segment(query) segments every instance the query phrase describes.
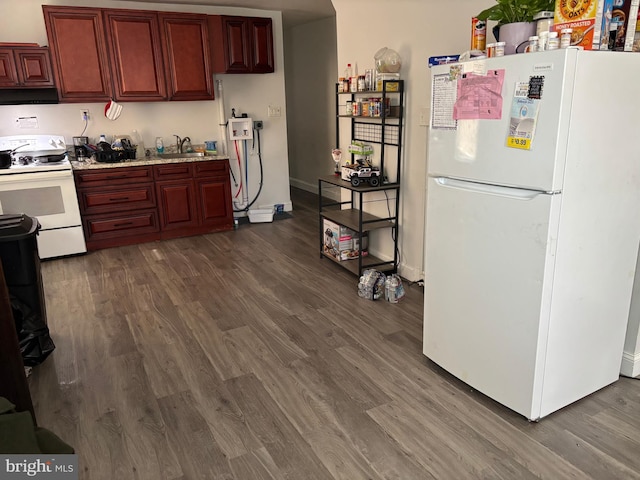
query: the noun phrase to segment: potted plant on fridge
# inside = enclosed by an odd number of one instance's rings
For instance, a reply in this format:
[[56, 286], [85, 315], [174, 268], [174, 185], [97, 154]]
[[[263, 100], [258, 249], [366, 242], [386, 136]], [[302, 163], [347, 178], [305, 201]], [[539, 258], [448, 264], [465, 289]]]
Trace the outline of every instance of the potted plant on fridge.
[[494, 36], [501, 41], [506, 42], [505, 49], [505, 53], [515, 53], [517, 47], [527, 41], [530, 36], [535, 34], [536, 28], [533, 18], [538, 13], [544, 11], [553, 11], [555, 7], [555, 0], [496, 0], [496, 4], [484, 10], [477, 15], [477, 18], [484, 21], [491, 20], [498, 22], [494, 30]]

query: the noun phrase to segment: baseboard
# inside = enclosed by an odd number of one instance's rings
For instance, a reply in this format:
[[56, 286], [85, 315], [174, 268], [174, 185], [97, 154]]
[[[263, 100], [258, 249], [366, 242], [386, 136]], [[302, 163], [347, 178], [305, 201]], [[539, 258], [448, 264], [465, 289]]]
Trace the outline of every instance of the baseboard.
[[317, 195], [318, 193], [318, 187], [317, 183], [312, 183], [292, 178], [290, 177], [289, 182], [291, 186], [313, 193]]
[[623, 352], [623, 355], [621, 367], [621, 375], [629, 377], [636, 377], [640, 376], [640, 353], [632, 354], [627, 352]]
[[399, 268], [399, 272], [400, 276], [411, 282], [414, 282], [419, 280], [423, 280], [422, 275], [422, 271], [418, 268], [412, 267], [402, 263], [400, 263]]

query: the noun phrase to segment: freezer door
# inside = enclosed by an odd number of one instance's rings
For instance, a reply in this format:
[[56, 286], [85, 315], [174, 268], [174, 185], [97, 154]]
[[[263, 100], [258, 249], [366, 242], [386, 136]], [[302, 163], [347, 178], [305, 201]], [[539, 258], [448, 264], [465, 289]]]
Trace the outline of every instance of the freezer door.
[[561, 195], [549, 195], [538, 192], [496, 187], [446, 179], [430, 178], [428, 184], [425, 265], [424, 354], [446, 370], [481, 392], [530, 419], [535, 419], [539, 411], [546, 338], [548, 326], [555, 244], [556, 219]]
[[[504, 70], [505, 75], [502, 93], [502, 111], [500, 120], [458, 120], [456, 129], [446, 129], [446, 122], [434, 121], [433, 114], [429, 132], [428, 173], [433, 176], [449, 176], [473, 181], [546, 191], [560, 191], [562, 186], [577, 51], [567, 49], [528, 55], [512, 55], [463, 63], [465, 71], [478, 70]], [[511, 112], [516, 82], [529, 83], [532, 77], [542, 77], [542, 93], [537, 105], [538, 113], [531, 150], [523, 150], [507, 147], [507, 139], [512, 117]], [[446, 104], [452, 102], [451, 97], [441, 94], [453, 85], [446, 83], [451, 66], [432, 67], [432, 111], [434, 115], [446, 111]]]

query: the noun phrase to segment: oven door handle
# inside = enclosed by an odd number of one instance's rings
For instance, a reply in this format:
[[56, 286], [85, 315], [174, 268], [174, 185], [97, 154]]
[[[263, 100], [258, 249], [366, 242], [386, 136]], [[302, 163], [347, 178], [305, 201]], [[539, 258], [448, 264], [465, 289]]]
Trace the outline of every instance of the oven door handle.
[[18, 182], [25, 183], [30, 183], [44, 180], [47, 181], [66, 178], [72, 178], [73, 174], [71, 170], [53, 170], [55, 171], [39, 172], [23, 172], [0, 176], [0, 189], [2, 185], [2, 180], [9, 180], [13, 184]]

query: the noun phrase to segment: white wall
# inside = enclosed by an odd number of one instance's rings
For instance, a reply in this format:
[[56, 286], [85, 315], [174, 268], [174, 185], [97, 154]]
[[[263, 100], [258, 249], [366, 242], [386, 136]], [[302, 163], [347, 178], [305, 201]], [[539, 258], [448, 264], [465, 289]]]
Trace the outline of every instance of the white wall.
[[317, 193], [317, 177], [332, 174], [335, 165], [330, 153], [335, 144], [335, 92], [334, 85], [338, 78], [335, 16], [326, 19], [289, 28], [285, 32], [286, 81], [290, 172], [290, 181], [293, 186]]
[[[405, 80], [405, 127], [401, 189], [401, 214], [399, 238], [401, 257], [400, 274], [410, 280], [423, 278], [423, 246], [425, 183], [427, 151], [427, 127], [418, 125], [421, 109], [429, 107], [430, 79], [427, 63], [430, 56], [460, 53], [469, 49], [471, 17], [495, 3], [491, 0], [396, 0], [392, 2], [384, 0], [332, 0], [336, 13], [338, 57], [338, 68], [341, 73], [347, 63], [358, 63], [359, 73], [374, 66], [373, 58], [378, 49], [385, 46], [397, 51], [403, 59], [401, 78]], [[390, 239], [381, 239], [380, 251], [388, 251]], [[341, 137], [348, 141], [348, 131], [341, 131]], [[380, 204], [372, 208], [386, 208], [382, 198]]]
[[[231, 108], [247, 113], [254, 119], [264, 121], [264, 129], [261, 133], [263, 159], [265, 175], [263, 191], [255, 206], [265, 207], [280, 203], [290, 210], [287, 134], [286, 128], [287, 120], [282, 19], [280, 12], [233, 8], [104, 0], [91, 1], [65, 0], [3, 0], [0, 4], [0, 16], [2, 23], [0, 42], [36, 42], [42, 45], [48, 45], [41, 4], [101, 7], [271, 17], [273, 21], [276, 73], [257, 75], [215, 75], [224, 82], [226, 117], [231, 116]], [[79, 104], [0, 106], [0, 136], [27, 133], [63, 134], [68, 144], [72, 144], [72, 137], [80, 135], [84, 126], [80, 113], [80, 108], [89, 108], [92, 117], [85, 134], [94, 140], [101, 134], [130, 134], [134, 128], [140, 132], [147, 147], [154, 146], [155, 137], [162, 136], [167, 146], [174, 140], [173, 134], [188, 136], [197, 144], [221, 138], [218, 117], [218, 101], [125, 103], [121, 117], [114, 122], [104, 118], [104, 104], [83, 103]], [[256, 154], [250, 157], [250, 199], [257, 190], [259, 169]], [[37, 116], [39, 129], [35, 130], [20, 130], [15, 123], [16, 117]], [[268, 105], [281, 106], [282, 117], [267, 117]], [[78, 38], [78, 48], [82, 48], [82, 39]]]

